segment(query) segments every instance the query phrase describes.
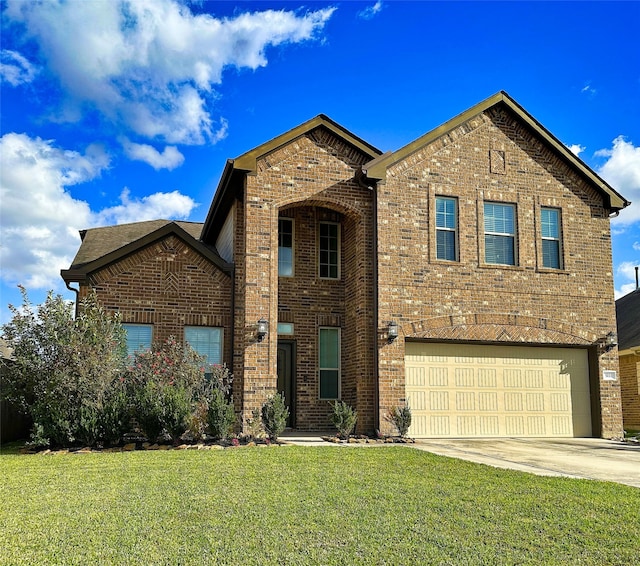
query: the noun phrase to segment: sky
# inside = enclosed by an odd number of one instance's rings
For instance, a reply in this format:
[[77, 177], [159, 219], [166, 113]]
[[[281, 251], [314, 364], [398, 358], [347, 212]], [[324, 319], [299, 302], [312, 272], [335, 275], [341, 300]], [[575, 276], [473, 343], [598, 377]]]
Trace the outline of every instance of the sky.
[[175, 0], [2, 1], [0, 78], [0, 324], [11, 319], [7, 304], [21, 305], [18, 285], [25, 286], [34, 305], [42, 301], [49, 289], [73, 299], [58, 273], [69, 267], [80, 243], [78, 230], [150, 219], [204, 220], [226, 162], [321, 113], [325, 114], [382, 151], [398, 149], [501, 89], [508, 93], [632, 204], [611, 221], [616, 298], [635, 289], [634, 266], [640, 265], [640, 51], [637, 38], [640, 2], [526, 2], [344, 1], [179, 2]]

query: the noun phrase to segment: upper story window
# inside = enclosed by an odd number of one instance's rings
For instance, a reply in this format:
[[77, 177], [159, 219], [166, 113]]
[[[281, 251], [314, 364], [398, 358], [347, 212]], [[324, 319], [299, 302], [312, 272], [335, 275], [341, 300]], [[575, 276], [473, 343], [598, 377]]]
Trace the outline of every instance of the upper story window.
[[560, 217], [560, 210], [555, 208], [543, 208], [541, 210], [542, 255], [543, 267], [547, 268], [558, 269], [562, 269], [561, 254], [561, 240]]
[[138, 351], [151, 349], [153, 334], [153, 326], [148, 324], [137, 324], [123, 323], [122, 326], [126, 333], [126, 343], [128, 356], [133, 356]]
[[218, 327], [209, 327], [185, 326], [184, 331], [184, 337], [186, 342], [199, 354], [205, 357], [208, 364], [222, 364], [223, 329]]
[[293, 219], [287, 218], [280, 218], [278, 224], [278, 276], [292, 277], [294, 273], [293, 250]]
[[437, 196], [435, 201], [436, 211], [436, 259], [443, 260], [456, 261], [458, 257], [457, 250], [457, 202], [455, 198]]
[[484, 202], [485, 262], [489, 264], [516, 265], [515, 226], [515, 205], [509, 204], [489, 202]]
[[336, 223], [322, 222], [319, 225], [319, 275], [322, 278], [337, 279], [340, 277], [339, 271], [340, 257], [339, 251], [340, 247], [340, 225]]

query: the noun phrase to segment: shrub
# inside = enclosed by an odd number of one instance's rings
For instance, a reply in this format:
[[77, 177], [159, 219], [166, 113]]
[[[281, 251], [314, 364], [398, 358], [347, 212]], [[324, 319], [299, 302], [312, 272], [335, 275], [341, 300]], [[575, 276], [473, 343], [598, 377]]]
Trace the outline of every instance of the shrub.
[[289, 409], [285, 405], [284, 395], [280, 394], [276, 394], [269, 397], [262, 407], [261, 410], [262, 423], [265, 431], [268, 437], [271, 441], [276, 441], [286, 427], [286, 422], [289, 416]]
[[21, 309], [8, 305], [13, 317], [2, 329], [7, 345], [12, 349], [15, 362], [7, 366], [1, 394], [32, 418], [34, 424], [32, 434], [34, 444], [42, 446], [51, 444], [66, 446], [80, 442], [95, 444], [105, 433], [105, 412], [109, 404], [105, 402], [122, 372], [126, 357], [125, 335], [117, 315], [110, 315], [98, 304], [95, 295], [91, 294], [78, 304], [78, 316], [73, 317], [73, 306], [59, 295], [49, 292], [43, 304], [35, 308], [30, 304], [26, 290], [21, 287], [23, 302]]
[[403, 438], [406, 437], [412, 421], [411, 409], [408, 404], [403, 407], [393, 407], [388, 415], [387, 420], [393, 424], [397, 430], [399, 436]]
[[236, 419], [234, 408], [232, 403], [228, 401], [224, 393], [219, 388], [214, 388], [208, 402], [208, 424], [211, 435], [217, 440], [226, 440], [233, 431], [234, 426]]
[[333, 411], [330, 417], [331, 421], [337, 429], [339, 437], [347, 440], [355, 427], [357, 420], [357, 412], [353, 408], [343, 401], [335, 401], [332, 407]]
[[252, 411], [252, 416], [246, 420], [245, 427], [245, 432], [246, 436], [250, 439], [256, 439], [264, 437], [264, 430], [263, 426], [260, 412], [257, 408]]

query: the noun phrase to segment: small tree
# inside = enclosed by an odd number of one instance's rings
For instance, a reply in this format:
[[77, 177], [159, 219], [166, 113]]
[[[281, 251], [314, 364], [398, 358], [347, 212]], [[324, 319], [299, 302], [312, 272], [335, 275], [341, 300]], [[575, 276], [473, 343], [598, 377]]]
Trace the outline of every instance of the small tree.
[[[78, 304], [78, 317], [73, 317], [73, 305], [60, 296], [49, 292], [43, 304], [35, 308], [30, 303], [26, 289], [20, 286], [23, 302], [21, 309], [9, 304], [12, 320], [2, 327], [5, 340], [12, 350], [15, 361], [7, 368], [1, 394], [31, 416], [34, 423], [32, 437], [36, 445], [69, 445], [79, 442], [93, 444], [99, 440], [113, 437], [115, 433], [114, 425], [121, 417], [113, 390], [119, 382], [126, 354], [125, 335], [117, 315], [108, 314], [98, 303], [93, 292]], [[114, 420], [114, 411], [120, 415]]]
[[289, 416], [289, 410], [285, 403], [284, 394], [277, 394], [269, 397], [262, 407], [261, 412], [263, 426], [266, 434], [271, 441], [276, 441], [286, 427], [286, 422]]
[[232, 432], [236, 419], [234, 408], [232, 403], [227, 400], [225, 395], [219, 388], [214, 388], [208, 403], [208, 424], [211, 435], [217, 440], [226, 440]]
[[408, 404], [403, 407], [393, 407], [386, 419], [393, 424], [401, 438], [405, 438], [411, 425], [412, 419], [411, 410]]
[[332, 407], [333, 411], [330, 417], [331, 421], [338, 431], [338, 436], [344, 439], [348, 439], [355, 427], [358, 415], [354, 409], [346, 403], [342, 401], [335, 401]]

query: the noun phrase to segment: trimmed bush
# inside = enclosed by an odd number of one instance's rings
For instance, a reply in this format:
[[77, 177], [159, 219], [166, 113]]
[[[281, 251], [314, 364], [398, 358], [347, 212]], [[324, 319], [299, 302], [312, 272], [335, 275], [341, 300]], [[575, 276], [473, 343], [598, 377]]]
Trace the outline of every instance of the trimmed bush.
[[207, 422], [209, 426], [209, 430], [214, 439], [219, 440], [224, 440], [228, 439], [232, 432], [236, 421], [235, 411], [232, 403], [228, 401], [224, 393], [219, 389], [215, 388], [212, 391], [208, 404]]
[[332, 413], [330, 416], [331, 421], [338, 431], [338, 436], [347, 440], [355, 428], [358, 416], [356, 411], [346, 403], [342, 401], [335, 401], [332, 406]]
[[261, 411], [262, 423], [266, 434], [271, 441], [276, 441], [286, 427], [286, 422], [289, 416], [289, 410], [285, 403], [284, 395], [280, 394], [276, 394], [269, 397], [262, 407]]
[[408, 404], [403, 407], [393, 407], [386, 419], [394, 425], [400, 437], [405, 438], [411, 425], [412, 419], [411, 410]]

